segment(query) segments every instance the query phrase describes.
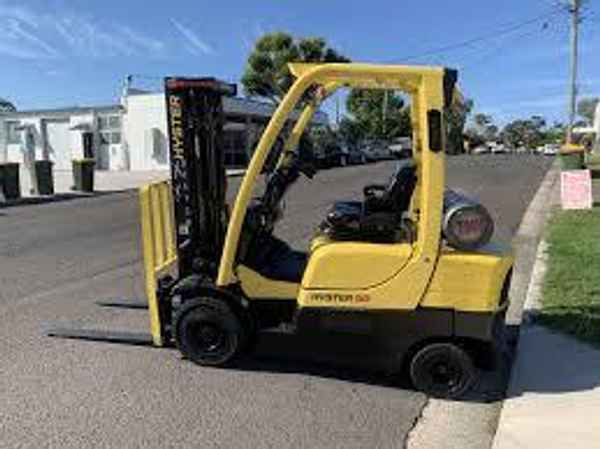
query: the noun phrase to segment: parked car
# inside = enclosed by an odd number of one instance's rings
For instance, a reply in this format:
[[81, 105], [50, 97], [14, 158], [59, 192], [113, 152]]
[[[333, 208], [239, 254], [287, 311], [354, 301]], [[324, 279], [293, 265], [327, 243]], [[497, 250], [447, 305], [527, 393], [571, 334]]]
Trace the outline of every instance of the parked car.
[[376, 161], [392, 159], [393, 156], [389, 149], [388, 145], [383, 142], [374, 141], [370, 142], [366, 142], [359, 148], [366, 156], [369, 161]]
[[395, 158], [401, 159], [410, 158], [412, 154], [412, 139], [409, 137], [402, 137], [394, 140], [391, 145], [388, 146], [388, 150], [390, 151], [391, 155], [397, 157]]
[[318, 168], [324, 168], [343, 167], [349, 165], [363, 164], [368, 162], [368, 157], [361, 149], [345, 144], [341, 144], [318, 150], [315, 153]]
[[367, 156], [360, 148], [353, 146], [349, 145], [341, 148], [347, 156], [347, 164], [357, 165], [364, 164], [368, 162]]
[[494, 143], [490, 144], [487, 146], [491, 149], [491, 153], [494, 154], [501, 154], [506, 153], [508, 152], [506, 147], [502, 144]]
[[487, 154], [491, 152], [489, 147], [486, 145], [481, 145], [476, 147], [472, 150], [472, 154], [477, 155], [483, 154]]
[[557, 144], [546, 144], [543, 151], [543, 155], [550, 156], [554, 156], [558, 154], [559, 150], [559, 145]]

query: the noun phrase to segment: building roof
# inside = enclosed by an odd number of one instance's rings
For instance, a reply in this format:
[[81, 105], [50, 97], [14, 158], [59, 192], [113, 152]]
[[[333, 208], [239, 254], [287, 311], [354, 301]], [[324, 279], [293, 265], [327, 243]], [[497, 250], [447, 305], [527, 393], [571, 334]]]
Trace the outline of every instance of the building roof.
[[87, 114], [95, 112], [98, 113], [113, 113], [121, 111], [123, 109], [121, 105], [116, 104], [114, 105], [86, 106], [74, 106], [61, 108], [28, 110], [5, 113], [5, 117], [9, 119], [17, 119], [35, 116], [61, 116], [79, 114]]
[[[43, 116], [47, 117], [94, 113], [114, 113], [124, 110], [121, 105], [117, 104], [113, 105], [89, 106], [80, 107], [76, 106], [62, 108], [30, 110], [11, 112], [3, 114], [4, 118], [9, 119], [18, 119], [32, 117]], [[239, 97], [225, 97], [223, 105], [225, 113], [246, 116], [248, 115], [265, 118], [269, 118], [275, 111], [275, 106], [270, 103], [263, 102], [251, 99]], [[318, 124], [325, 125], [329, 123], [328, 116], [324, 112], [318, 111], [315, 115], [313, 121]], [[134, 96], [153, 95], [165, 95], [161, 93], [153, 93], [135, 92]], [[294, 111], [291, 116], [295, 119], [298, 115], [298, 112]]]
[[[224, 99], [223, 106], [226, 113], [244, 115], [252, 115], [267, 118], [272, 116], [276, 109], [273, 104], [252, 99], [240, 97], [225, 97]], [[313, 121], [318, 124], [325, 125], [329, 123], [329, 120], [327, 114], [319, 110], [314, 116]], [[299, 114], [298, 111], [292, 112], [292, 117], [296, 119]]]

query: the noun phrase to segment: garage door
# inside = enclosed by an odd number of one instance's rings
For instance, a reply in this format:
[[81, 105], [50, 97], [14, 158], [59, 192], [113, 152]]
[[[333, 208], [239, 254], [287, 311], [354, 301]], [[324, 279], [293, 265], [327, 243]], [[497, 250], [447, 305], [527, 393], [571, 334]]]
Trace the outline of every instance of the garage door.
[[70, 136], [70, 125], [69, 121], [48, 121], [46, 124], [46, 133], [49, 157], [55, 163], [54, 168], [56, 170], [66, 170], [71, 169], [72, 159]]

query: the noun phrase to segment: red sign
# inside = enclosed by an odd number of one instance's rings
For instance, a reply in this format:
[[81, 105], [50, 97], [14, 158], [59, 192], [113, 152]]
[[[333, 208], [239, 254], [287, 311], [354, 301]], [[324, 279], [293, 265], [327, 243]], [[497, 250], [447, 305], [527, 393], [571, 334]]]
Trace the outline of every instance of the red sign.
[[593, 204], [592, 195], [592, 188], [590, 170], [572, 170], [561, 172], [561, 196], [562, 208], [567, 210], [578, 209], [591, 209]]

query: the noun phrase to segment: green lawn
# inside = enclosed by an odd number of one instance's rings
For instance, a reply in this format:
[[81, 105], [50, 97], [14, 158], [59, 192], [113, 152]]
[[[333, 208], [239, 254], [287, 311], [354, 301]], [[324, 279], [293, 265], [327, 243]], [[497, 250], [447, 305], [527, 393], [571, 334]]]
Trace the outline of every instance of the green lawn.
[[555, 329], [566, 332], [600, 347], [600, 208], [597, 207], [590, 211], [557, 211], [549, 224], [547, 239], [549, 246], [549, 261], [543, 289], [543, 308], [540, 318], [541, 323]]

